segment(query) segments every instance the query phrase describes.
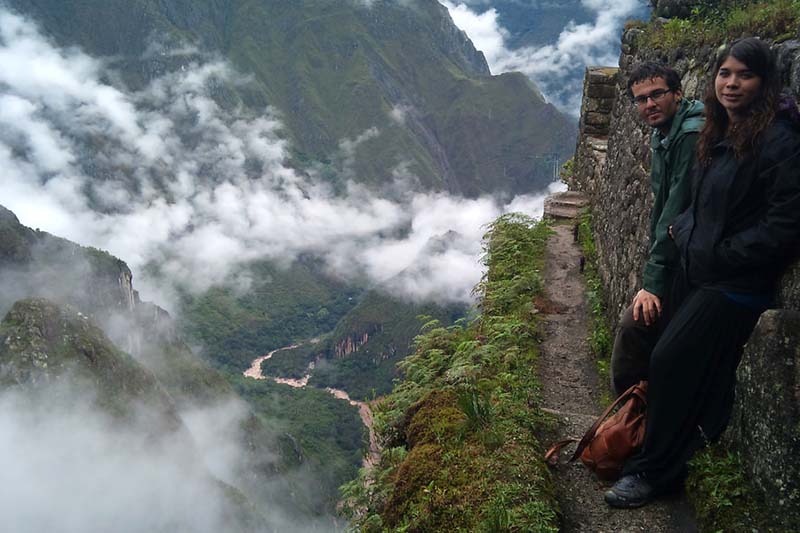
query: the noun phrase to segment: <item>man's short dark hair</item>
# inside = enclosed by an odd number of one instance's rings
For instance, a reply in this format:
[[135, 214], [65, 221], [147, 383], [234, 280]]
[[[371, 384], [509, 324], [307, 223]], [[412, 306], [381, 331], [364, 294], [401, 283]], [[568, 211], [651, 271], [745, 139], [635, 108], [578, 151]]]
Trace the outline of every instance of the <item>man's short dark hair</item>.
[[681, 79], [677, 72], [671, 68], [655, 62], [647, 62], [639, 65], [632, 71], [627, 83], [627, 95], [633, 98], [632, 86], [637, 83], [656, 78], [663, 78], [671, 92], [681, 90]]

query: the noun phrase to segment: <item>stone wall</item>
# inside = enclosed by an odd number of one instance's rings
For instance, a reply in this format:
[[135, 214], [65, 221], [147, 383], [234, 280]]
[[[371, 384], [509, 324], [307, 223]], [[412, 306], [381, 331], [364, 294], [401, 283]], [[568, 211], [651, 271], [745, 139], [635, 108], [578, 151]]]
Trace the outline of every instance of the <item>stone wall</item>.
[[792, 532], [797, 527], [800, 507], [800, 396], [800, 312], [791, 310], [769, 310], [762, 315], [749, 341], [738, 371], [737, 402], [726, 438], [745, 455], [749, 477], [761, 492], [766, 495], [774, 519]]
[[[588, 194], [592, 208], [594, 233], [598, 256], [598, 271], [604, 286], [609, 323], [616, 325], [619, 315], [641, 285], [641, 274], [648, 250], [650, 209], [653, 201], [648, 180], [649, 164], [649, 129], [640, 122], [636, 110], [624, 93], [628, 76], [634, 66], [642, 61], [653, 60], [669, 64], [681, 74], [685, 96], [701, 99], [714, 58], [715, 47], [665, 52], [637, 47], [637, 39], [643, 30], [634, 28], [626, 31], [623, 37], [619, 71], [613, 78], [618, 96], [606, 118], [609, 127], [607, 137], [600, 137], [583, 127], [577, 144], [574, 166], [576, 172], [568, 186]], [[756, 328], [739, 369], [737, 389], [737, 404], [732, 426], [728, 433], [731, 444], [740, 450], [749, 475], [767, 496], [767, 501], [783, 503], [774, 511], [782, 516], [788, 513], [800, 516], [800, 497], [797, 486], [783, 481], [776, 471], [798, 476], [797, 442], [800, 425], [800, 396], [797, 348], [800, 344], [800, 324], [795, 315], [766, 313]], [[800, 95], [800, 42], [790, 40], [776, 47], [784, 75], [784, 82], [796, 95]], [[800, 266], [795, 265], [782, 280], [779, 302], [782, 308], [800, 311]], [[585, 93], [595, 82], [595, 69], [589, 69], [586, 76]], [[597, 112], [585, 96], [582, 116]], [[598, 157], [601, 150], [590, 148], [601, 141], [606, 144], [604, 157]], [[770, 442], [768, 462], [760, 455], [767, 451], [760, 445]], [[771, 426], [778, 423], [790, 425], [785, 431]], [[769, 386], [786, 382], [784, 387]], [[778, 421], [774, 416], [786, 415]]]
[[[605, 164], [612, 109], [616, 100], [618, 68], [606, 67], [589, 67], [586, 72], [582, 103], [582, 109], [579, 125], [579, 139], [574, 160], [573, 175], [564, 178], [570, 188], [582, 190], [590, 195], [601, 178], [601, 172]], [[583, 176], [580, 185], [574, 181], [573, 176]]]

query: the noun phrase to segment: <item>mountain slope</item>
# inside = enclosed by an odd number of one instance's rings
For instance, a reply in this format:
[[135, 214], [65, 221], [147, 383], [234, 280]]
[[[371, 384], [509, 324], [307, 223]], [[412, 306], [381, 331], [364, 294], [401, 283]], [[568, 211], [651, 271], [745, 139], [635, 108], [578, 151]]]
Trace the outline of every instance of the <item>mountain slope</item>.
[[[37, 20], [61, 45], [78, 45], [92, 55], [106, 57], [128, 87], [136, 90], [163, 73], [179, 69], [208, 54], [226, 57], [240, 72], [253, 76], [247, 85], [220, 84], [214, 97], [228, 108], [242, 105], [259, 115], [268, 104], [278, 109], [294, 148], [293, 164], [299, 168], [314, 169], [336, 186], [351, 178], [379, 187], [393, 179], [393, 174], [413, 175], [420, 186], [473, 196], [490, 191], [525, 192], [541, 189], [553, 179], [549, 165], [535, 163], [530, 156], [557, 153], [565, 158], [574, 143], [575, 125], [541, 98], [536, 89], [513, 76], [490, 77], [484, 58], [451, 22], [446, 9], [434, 0], [416, 0], [411, 2], [375, 1], [368, 7], [356, 0], [325, 0], [201, 2], [138, 0], [131, 1], [11, 0], [11, 6]], [[520, 117], [509, 127], [508, 116]], [[187, 43], [196, 47], [194, 52], [185, 48]]]

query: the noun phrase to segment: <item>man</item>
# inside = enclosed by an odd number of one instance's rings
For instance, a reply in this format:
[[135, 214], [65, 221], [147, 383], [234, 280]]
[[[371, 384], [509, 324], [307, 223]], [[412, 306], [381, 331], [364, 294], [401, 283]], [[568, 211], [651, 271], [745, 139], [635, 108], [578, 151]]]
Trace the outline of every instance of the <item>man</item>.
[[703, 124], [703, 106], [700, 102], [683, 98], [680, 78], [674, 70], [656, 63], [643, 63], [631, 73], [627, 86], [627, 92], [643, 121], [653, 128], [651, 139], [652, 160], [650, 178], [655, 200], [651, 214], [650, 233], [650, 249], [643, 275], [643, 285], [621, 317], [620, 328], [613, 347], [611, 364], [612, 384], [617, 396], [642, 379], [647, 379], [650, 354], [671, 313], [669, 296], [673, 275], [679, 268], [679, 252], [668, 234], [670, 223], [689, 205], [691, 192], [691, 171], [695, 158], [695, 147], [699, 132]]

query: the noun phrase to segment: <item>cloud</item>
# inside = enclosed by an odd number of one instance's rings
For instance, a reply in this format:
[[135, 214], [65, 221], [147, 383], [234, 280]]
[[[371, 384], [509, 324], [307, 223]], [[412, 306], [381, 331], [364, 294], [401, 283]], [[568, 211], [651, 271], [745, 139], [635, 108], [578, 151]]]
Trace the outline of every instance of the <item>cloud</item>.
[[[436, 194], [399, 193], [416, 179], [402, 163], [386, 173], [389, 184], [382, 195], [355, 182], [354, 158], [382, 133], [376, 126], [340, 143], [337, 160], [344, 183], [335, 189], [312, 168], [307, 175], [286, 166], [289, 147], [282, 133], [280, 114], [268, 107], [257, 114], [238, 108], [222, 109], [211, 96], [215, 87], [248, 83], [248, 79], [214, 57], [199, 58], [192, 49], [178, 48], [173, 55], [183, 62], [181, 67], [154, 80], [137, 92], [103, 82], [115, 78], [104, 63], [76, 49], [65, 50], [48, 41], [30, 21], [0, 9], [0, 104], [0, 153], [2, 204], [16, 213], [23, 224], [108, 251], [129, 263], [143, 296], [169, 306], [168, 295], [177, 285], [197, 292], [232, 278], [247, 279], [240, 268], [253, 260], [264, 259], [286, 264], [303, 253], [325, 257], [331, 269], [341, 275], [359, 277], [366, 273], [374, 284], [392, 281], [395, 288], [411, 299], [467, 300], [473, 284], [480, 278], [479, 243], [484, 226], [508, 208], [494, 198], [467, 199]], [[408, 109], [396, 108], [388, 118], [401, 121]], [[527, 203], [534, 216], [541, 214], [538, 203]], [[434, 256], [423, 252], [428, 245], [436, 244]], [[448, 237], [453, 230], [463, 237]]]
[[[0, 396], [0, 463], [6, 488], [0, 501], [4, 529], [18, 533], [52, 531], [83, 533], [102, 532], [175, 531], [214, 532], [231, 530], [232, 506], [226, 503], [222, 486], [210, 475], [200, 459], [213, 452], [209, 449], [198, 454], [185, 440], [171, 433], [155, 435], [145, 426], [149, 416], [143, 414], [141, 423], [122, 424], [99, 411], [86, 391], [54, 383], [46, 387], [28, 391], [6, 389]], [[231, 457], [224, 457], [225, 466], [214, 466], [230, 469]]]
[[593, 23], [577, 24], [572, 20], [565, 26], [555, 43], [540, 47], [524, 47], [511, 50], [507, 47], [508, 33], [499, 23], [497, 9], [490, 8], [478, 13], [474, 8], [483, 9], [480, 5], [492, 5], [492, 1], [457, 3], [444, 0], [443, 4], [447, 7], [455, 24], [467, 34], [479, 50], [483, 51], [494, 74], [510, 71], [521, 71], [534, 80], [546, 97], [565, 112], [577, 116], [580, 108], [584, 68], [591, 65], [614, 65], [618, 63], [620, 34], [624, 21], [641, 9], [640, 0], [582, 0], [583, 6], [596, 14]]

